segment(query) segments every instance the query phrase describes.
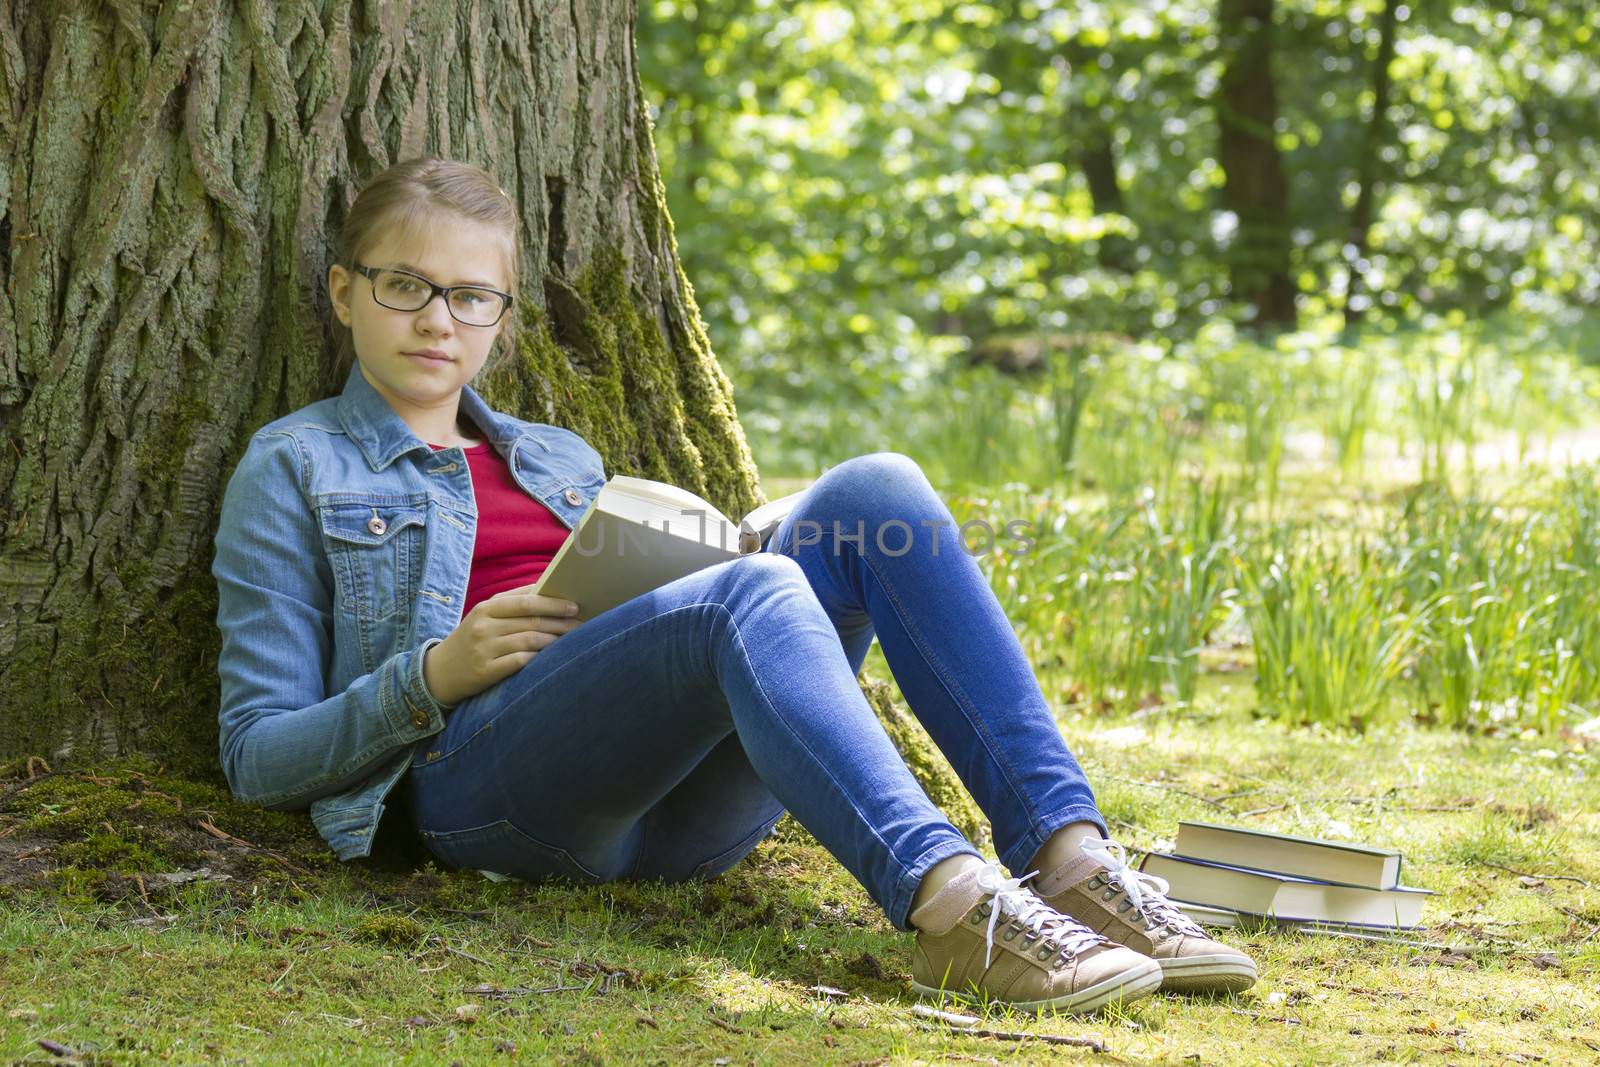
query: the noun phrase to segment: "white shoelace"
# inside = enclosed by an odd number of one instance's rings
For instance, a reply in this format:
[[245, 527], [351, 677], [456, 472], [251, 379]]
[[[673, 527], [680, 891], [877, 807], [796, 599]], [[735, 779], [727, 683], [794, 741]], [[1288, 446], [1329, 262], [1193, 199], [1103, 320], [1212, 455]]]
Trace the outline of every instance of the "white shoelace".
[[1107, 868], [1106, 879], [1127, 897], [1137, 916], [1143, 916], [1147, 930], [1163, 924], [1178, 932], [1195, 936], [1206, 936], [1202, 929], [1165, 897], [1170, 887], [1165, 879], [1138, 870], [1127, 865], [1124, 848], [1117, 842], [1107, 839], [1085, 839], [1080, 845], [1082, 852]]
[[979, 871], [977, 879], [980, 891], [991, 896], [989, 918], [986, 934], [985, 969], [991, 963], [995, 925], [1003, 914], [1017, 926], [1028, 942], [1038, 938], [1058, 949], [1064, 960], [1106, 940], [1087, 927], [1052, 909], [1022, 884], [1039, 872], [1032, 872], [1019, 878], [1007, 878], [998, 864], [988, 863]]

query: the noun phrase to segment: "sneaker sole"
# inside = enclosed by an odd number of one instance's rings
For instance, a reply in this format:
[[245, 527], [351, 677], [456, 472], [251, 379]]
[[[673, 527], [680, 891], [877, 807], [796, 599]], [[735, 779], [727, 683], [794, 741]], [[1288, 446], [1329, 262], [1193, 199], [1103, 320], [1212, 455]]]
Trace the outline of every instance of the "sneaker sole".
[[[1081, 990], [1059, 997], [1033, 1001], [1006, 1001], [992, 996], [987, 998], [989, 1004], [1002, 1004], [1019, 1011], [1036, 1013], [1049, 1007], [1066, 1013], [1079, 1014], [1092, 1012], [1113, 1002], [1124, 1002], [1155, 992], [1165, 979], [1159, 961], [1151, 960], [1146, 963]], [[927, 987], [913, 980], [913, 988], [921, 996], [939, 1001], [953, 1000], [981, 1006], [987, 999], [980, 995], [955, 990]]]
[[1255, 964], [1248, 957], [1215, 954], [1207, 956], [1200, 956], [1157, 960], [1162, 974], [1162, 990], [1183, 993], [1237, 993], [1248, 989], [1256, 982], [1258, 974]]

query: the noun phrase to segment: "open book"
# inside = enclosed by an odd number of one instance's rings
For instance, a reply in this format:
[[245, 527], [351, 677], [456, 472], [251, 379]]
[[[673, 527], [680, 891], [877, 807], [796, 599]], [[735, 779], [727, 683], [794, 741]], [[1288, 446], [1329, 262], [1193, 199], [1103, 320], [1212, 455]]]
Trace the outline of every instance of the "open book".
[[736, 524], [694, 492], [653, 480], [615, 474], [602, 488], [534, 586], [535, 593], [571, 600], [579, 605], [578, 619], [587, 620], [608, 609], [687, 574], [759, 550], [803, 494], [803, 490], [761, 505]]

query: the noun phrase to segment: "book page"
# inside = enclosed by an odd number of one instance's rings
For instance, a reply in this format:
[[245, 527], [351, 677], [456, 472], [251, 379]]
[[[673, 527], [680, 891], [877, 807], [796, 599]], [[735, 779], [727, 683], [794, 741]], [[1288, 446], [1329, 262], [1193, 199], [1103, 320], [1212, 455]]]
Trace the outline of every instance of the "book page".
[[807, 490], [801, 490], [761, 505], [746, 515], [739, 525], [739, 550], [743, 553], [756, 552], [798, 502]]
[[[606, 484], [606, 488], [638, 500], [650, 502], [684, 519], [699, 524], [699, 512], [704, 512], [708, 528], [718, 523], [731, 527], [736, 525], [712, 505], [691, 491], [662, 482], [620, 475], [615, 475]], [[692, 514], [679, 516], [684, 511]]]

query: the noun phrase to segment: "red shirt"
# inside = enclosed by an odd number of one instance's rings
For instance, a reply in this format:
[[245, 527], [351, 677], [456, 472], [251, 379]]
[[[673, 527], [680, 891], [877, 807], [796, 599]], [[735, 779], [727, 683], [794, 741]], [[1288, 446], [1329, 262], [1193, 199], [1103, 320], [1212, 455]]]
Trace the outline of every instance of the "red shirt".
[[[571, 531], [544, 505], [529, 495], [516, 483], [505, 461], [487, 441], [465, 448], [478, 516], [464, 615], [481, 601], [503, 591], [536, 582]], [[430, 444], [435, 451], [448, 447]]]

